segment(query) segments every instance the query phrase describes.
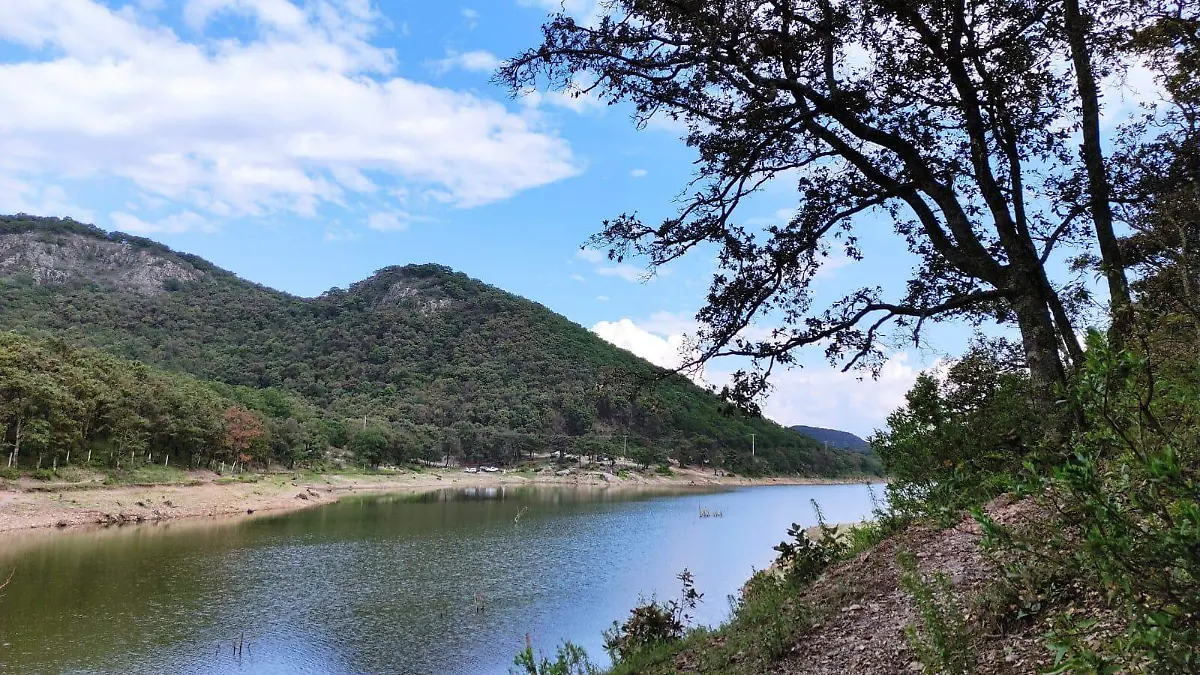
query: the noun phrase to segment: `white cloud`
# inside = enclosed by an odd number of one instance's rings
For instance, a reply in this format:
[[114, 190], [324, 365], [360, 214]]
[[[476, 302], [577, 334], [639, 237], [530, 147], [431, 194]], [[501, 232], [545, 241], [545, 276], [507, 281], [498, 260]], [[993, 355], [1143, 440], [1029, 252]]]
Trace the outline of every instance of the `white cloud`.
[[346, 241], [356, 241], [361, 238], [358, 232], [346, 228], [336, 227], [331, 227], [325, 230], [323, 237], [323, 241], [328, 243]]
[[635, 169], [631, 170], [629, 175], [634, 178], [640, 178], [644, 177], [648, 174], [647, 170], [640, 168]]
[[462, 8], [461, 14], [469, 30], [474, 30], [478, 25], [480, 16], [478, 11], [470, 8]]
[[368, 227], [373, 230], [384, 232], [402, 231], [407, 229], [412, 219], [410, 215], [404, 212], [398, 211], [382, 212], [370, 214], [367, 220]]
[[[371, 190], [366, 173], [444, 197], [453, 206], [468, 207], [505, 199], [523, 190], [572, 176], [581, 171], [565, 139], [540, 127], [537, 118], [509, 111], [502, 103], [393, 76], [396, 54], [371, 43], [372, 33], [383, 23], [365, 0], [297, 4], [286, 0], [189, 0], [183, 13], [195, 34], [185, 39], [145, 12], [113, 9], [95, 0], [6, 0], [0, 40], [55, 55], [0, 63], [0, 148], [0, 177], [41, 184], [48, 176], [117, 177], [137, 190], [169, 200], [178, 208], [248, 216], [287, 210], [310, 217], [325, 203], [342, 203], [350, 192]], [[236, 41], [209, 36], [204, 32], [214, 17], [230, 12], [253, 18], [254, 33]]]
[[34, 185], [0, 173], [0, 213], [14, 214], [19, 213], [59, 217], [70, 217], [85, 222], [94, 222], [96, 213], [71, 201], [63, 188], [56, 185]]
[[473, 72], [487, 74], [493, 73], [501, 65], [501, 59], [487, 50], [476, 50], [462, 53], [452, 51], [448, 52], [446, 57], [430, 63], [437, 73], [442, 74], [457, 69]]
[[581, 275], [576, 273], [577, 274], [571, 274], [570, 277], [571, 279], [580, 283], [586, 283], [586, 279]]
[[620, 263], [615, 265], [596, 267], [595, 273], [602, 276], [611, 276], [618, 277], [632, 283], [640, 282], [646, 274], [644, 270], [638, 267], [625, 263]]
[[[626, 317], [614, 322], [604, 321], [599, 322], [592, 327], [592, 331], [601, 338], [642, 358], [663, 368], [675, 369], [680, 367], [695, 355], [687, 349], [686, 339], [682, 334], [658, 335], [649, 331]], [[692, 374], [693, 379], [699, 383], [703, 383], [703, 372]]]
[[585, 248], [581, 248], [576, 253], [576, 257], [590, 263], [598, 263], [606, 259], [607, 256], [601, 251], [595, 249]]
[[663, 267], [655, 270], [653, 275], [646, 270], [627, 263], [620, 263], [604, 264], [609, 262], [607, 254], [599, 250], [588, 248], [582, 248], [576, 251], [576, 257], [592, 265], [594, 273], [600, 276], [616, 277], [632, 283], [636, 283], [644, 281], [652, 281], [658, 276], [667, 276], [671, 271]]
[[600, 295], [596, 297], [596, 300], [600, 302], [607, 302], [609, 301], [609, 297], [604, 295]]
[[522, 92], [519, 101], [527, 107], [535, 109], [547, 105], [568, 109], [578, 114], [605, 108], [605, 104], [597, 97], [595, 91], [589, 91], [590, 86], [595, 82], [594, 78], [585, 74], [576, 74], [565, 89], [545, 92], [534, 89], [529, 89]]
[[638, 325], [647, 331], [665, 336], [676, 335], [693, 335], [700, 326], [694, 317], [681, 312], [677, 313], [666, 311], [657, 311], [648, 318], [638, 320]]
[[[864, 437], [885, 426], [886, 416], [905, 403], [905, 395], [911, 388], [920, 371], [909, 362], [907, 352], [893, 354], [883, 367], [878, 380], [856, 372], [843, 373], [838, 369], [825, 365], [772, 373], [771, 382], [774, 387], [763, 404], [763, 411], [766, 416], [785, 426], [801, 424], [846, 430]], [[709, 378], [726, 380], [730, 373], [717, 371], [720, 361], [708, 365]]]
[[[908, 353], [900, 352], [891, 356], [883, 367], [877, 380], [854, 372], [846, 373], [826, 365], [774, 372], [770, 381], [774, 387], [762, 405], [766, 416], [783, 425], [805, 424], [843, 429], [865, 436], [884, 425], [887, 415], [902, 405], [919, 372], [909, 361]], [[689, 336], [694, 336], [699, 324], [687, 314], [659, 311], [644, 319], [623, 318], [617, 321], [600, 321], [591, 330], [602, 338], [664, 368], [677, 368], [695, 355], [689, 346]], [[719, 359], [710, 363], [692, 379], [703, 385], [708, 382], [720, 385], [728, 382], [734, 369], [729, 359]], [[765, 329], [751, 328], [743, 333], [767, 333]], [[941, 365], [936, 362], [931, 368], [935, 370]]]
[[186, 211], [167, 216], [163, 218], [150, 222], [125, 212], [115, 212], [110, 214], [110, 219], [115, 229], [126, 233], [143, 235], [156, 234], [177, 234], [192, 231], [198, 231], [211, 234], [217, 230], [216, 226], [202, 216], [191, 211]]

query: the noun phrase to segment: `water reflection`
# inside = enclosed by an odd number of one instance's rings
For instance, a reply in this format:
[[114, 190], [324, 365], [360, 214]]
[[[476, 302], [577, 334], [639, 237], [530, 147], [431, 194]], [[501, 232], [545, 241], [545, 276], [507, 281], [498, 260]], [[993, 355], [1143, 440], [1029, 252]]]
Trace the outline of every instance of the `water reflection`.
[[[0, 570], [17, 569], [0, 608], [0, 672], [368, 673], [505, 673], [526, 632], [549, 651], [562, 638], [571, 638], [601, 657], [600, 631], [637, 601], [639, 595], [674, 593], [674, 575], [688, 566], [705, 596], [698, 620], [716, 624], [728, 611], [725, 595], [735, 592], [753, 568], [767, 565], [789, 522], [812, 523], [811, 499], [818, 500], [830, 521], [855, 520], [869, 513], [871, 506], [866, 486], [779, 486], [714, 492], [510, 487], [354, 498], [292, 514], [230, 521], [178, 523], [0, 541]], [[700, 506], [724, 512], [723, 518], [698, 518]], [[231, 643], [244, 635], [245, 647], [236, 655]]]

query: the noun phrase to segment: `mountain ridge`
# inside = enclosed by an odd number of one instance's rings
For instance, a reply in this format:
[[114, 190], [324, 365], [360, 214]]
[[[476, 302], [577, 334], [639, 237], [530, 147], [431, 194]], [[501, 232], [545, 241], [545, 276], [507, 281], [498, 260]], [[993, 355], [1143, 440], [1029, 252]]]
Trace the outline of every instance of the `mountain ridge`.
[[[664, 449], [680, 462], [717, 464], [742, 470], [829, 474], [862, 470], [862, 460], [820, 447], [767, 420], [730, 412], [714, 395], [609, 343], [550, 309], [436, 263], [385, 267], [359, 282], [306, 299], [250, 282], [203, 259], [149, 240], [71, 221], [19, 215], [0, 218], [0, 321], [23, 332], [60, 339], [228, 385], [293, 392], [329, 414], [347, 418], [373, 418], [431, 456], [440, 445], [501, 459], [514, 453], [513, 445], [605, 445], [604, 437], [628, 436], [640, 450]], [[661, 380], [647, 392], [624, 395], [631, 380]], [[759, 436], [759, 459], [750, 457], [749, 434]]]
[[870, 443], [855, 434], [841, 430], [828, 428], [803, 425], [793, 425], [788, 428], [821, 443], [827, 443], [832, 447], [862, 453], [870, 452]]

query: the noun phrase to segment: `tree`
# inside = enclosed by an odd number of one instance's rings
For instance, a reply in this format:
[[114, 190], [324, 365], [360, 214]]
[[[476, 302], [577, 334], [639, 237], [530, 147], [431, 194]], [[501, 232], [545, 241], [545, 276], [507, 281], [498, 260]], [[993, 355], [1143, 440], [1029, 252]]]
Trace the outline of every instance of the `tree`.
[[374, 428], [370, 428], [356, 431], [351, 439], [349, 447], [359, 461], [364, 464], [375, 468], [381, 464], [390, 446], [390, 441], [387, 435], [381, 430]]
[[[750, 357], [755, 368], [738, 374], [726, 395], [751, 409], [773, 367], [795, 362], [795, 349], [821, 343], [831, 361], [849, 367], [879, 368], [889, 336], [919, 343], [925, 323], [955, 319], [1012, 323], [1018, 328], [1039, 414], [1051, 420], [1057, 391], [1083, 355], [1072, 322], [1078, 289], [1055, 286], [1045, 264], [1069, 246], [1097, 241], [1115, 310], [1127, 303], [1124, 266], [1111, 239], [1110, 170], [1099, 148], [1096, 55], [1087, 51], [1092, 39], [1116, 23], [1100, 10], [1085, 14], [1074, 0], [946, 0], [752, 1], [615, 0], [592, 26], [558, 13], [543, 28], [543, 43], [508, 60], [496, 77], [516, 95], [539, 86], [633, 104], [639, 125], [661, 117], [680, 120], [690, 129], [686, 141], [699, 151], [698, 173], [679, 212], [654, 226], [629, 213], [617, 216], [592, 240], [615, 260], [642, 254], [654, 270], [707, 243], [719, 247], [719, 267], [706, 305], [699, 313], [697, 364], [725, 354]], [[897, 298], [886, 299], [881, 288], [862, 287], [824, 308], [814, 307], [809, 283], [825, 258], [838, 249], [853, 260], [863, 258], [860, 236], [879, 237], [863, 216], [882, 212], [919, 263]], [[739, 206], [766, 184], [791, 176], [797, 182], [798, 208], [788, 222], [759, 229], [738, 219]], [[765, 317], [780, 326], [764, 339], [742, 337], [752, 320]], [[1083, 146], [1077, 154], [1071, 147], [1073, 129], [1082, 126]], [[1059, 72], [1062, 63], [1074, 64], [1074, 85]], [[1110, 51], [1102, 54], [1106, 71], [1121, 65]]]
[[260, 441], [265, 440], [265, 434], [262, 422], [258, 416], [244, 408], [236, 406], [230, 406], [223, 415], [225, 429], [224, 446], [230, 452], [232, 461], [246, 462], [253, 458], [252, 451]]

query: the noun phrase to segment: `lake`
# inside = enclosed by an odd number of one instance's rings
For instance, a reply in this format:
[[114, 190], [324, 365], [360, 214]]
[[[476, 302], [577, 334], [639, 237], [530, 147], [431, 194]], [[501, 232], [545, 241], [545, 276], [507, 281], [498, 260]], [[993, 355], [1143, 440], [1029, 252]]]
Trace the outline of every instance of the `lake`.
[[[527, 633], [549, 654], [562, 638], [581, 644], [597, 662], [606, 663], [600, 633], [645, 596], [672, 597], [679, 592], [675, 575], [687, 567], [704, 595], [696, 620], [713, 625], [729, 616], [729, 601], [753, 571], [769, 565], [790, 523], [816, 524], [810, 500], [818, 501], [829, 523], [867, 518], [872, 507], [867, 485], [752, 487], [715, 492], [666, 492], [640, 489], [504, 488], [451, 490], [420, 495], [352, 497], [333, 504], [285, 514], [229, 520], [179, 522], [73, 533], [41, 533], [0, 538], [0, 582], [15, 570], [10, 586], [0, 593], [0, 673], [414, 673], [478, 675], [507, 672]], [[700, 507], [723, 512], [723, 518], [699, 518]], [[235, 640], [245, 640], [240, 655], [231, 648]]]

